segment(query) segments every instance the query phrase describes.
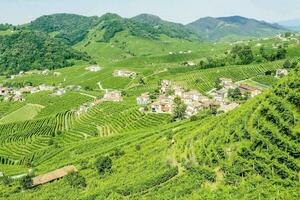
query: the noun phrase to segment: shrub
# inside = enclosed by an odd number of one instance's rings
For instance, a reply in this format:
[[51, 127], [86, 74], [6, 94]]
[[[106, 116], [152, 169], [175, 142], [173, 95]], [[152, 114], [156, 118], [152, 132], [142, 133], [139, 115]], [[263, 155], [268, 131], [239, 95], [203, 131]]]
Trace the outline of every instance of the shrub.
[[111, 156], [119, 158], [120, 157], [124, 155], [125, 155], [125, 153], [122, 149], [118, 148], [117, 148], [109, 155]]
[[195, 115], [194, 115], [190, 117], [190, 120], [191, 122], [199, 120], [197, 119], [199, 118]]
[[135, 147], [136, 150], [139, 151], [141, 150], [141, 145], [139, 144], [138, 143]]
[[103, 157], [99, 157], [96, 161], [95, 165], [97, 170], [100, 175], [104, 175], [107, 172], [111, 172], [112, 165], [112, 161], [110, 157], [106, 156], [101, 156]]
[[71, 187], [74, 188], [85, 188], [87, 186], [85, 178], [77, 172], [71, 172], [73, 173], [69, 173], [66, 177], [66, 180]]
[[23, 189], [27, 189], [31, 188], [33, 184], [32, 179], [30, 176], [26, 176], [24, 177], [20, 180], [20, 184]]
[[12, 181], [8, 176], [4, 176], [0, 179], [3, 185], [10, 185]]

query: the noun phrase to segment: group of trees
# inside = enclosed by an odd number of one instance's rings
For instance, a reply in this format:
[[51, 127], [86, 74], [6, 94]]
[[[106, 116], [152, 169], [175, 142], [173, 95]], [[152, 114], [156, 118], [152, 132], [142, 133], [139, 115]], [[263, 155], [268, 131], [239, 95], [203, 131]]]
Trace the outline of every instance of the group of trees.
[[13, 27], [12, 25], [8, 24], [0, 24], [0, 31], [5, 31]]
[[72, 14], [55, 14], [53, 15], [43, 16], [30, 23], [29, 28], [35, 30], [43, 32], [50, 33], [55, 32], [55, 38], [60, 40], [67, 44], [73, 45], [83, 40], [90, 29], [98, 23], [98, 17], [88, 17]]
[[43, 33], [38, 32], [24, 31], [19, 31], [11, 35], [4, 36], [0, 36], [0, 74], [5, 75], [16, 74], [21, 71], [26, 71], [36, 69], [40, 70], [47, 69], [54, 69], [58, 68], [67, 67], [73, 65], [71, 59], [77, 60], [82, 59], [87, 60], [88, 56], [69, 47]]
[[185, 117], [185, 113], [187, 108], [186, 104], [184, 104], [184, 103], [181, 99], [180, 97], [175, 97], [174, 101], [175, 107], [173, 111], [173, 119], [174, 121], [178, 119], [183, 119]]
[[249, 99], [250, 95], [250, 94], [251, 93], [247, 92], [243, 94], [239, 88], [234, 88], [236, 89], [229, 89], [228, 92], [228, 97], [234, 100], [245, 100]]
[[255, 62], [258, 63], [280, 60], [286, 58], [287, 50], [282, 46], [277, 46], [279, 47], [275, 50], [271, 49], [266, 49], [263, 45], [256, 54], [253, 50], [250, 45], [237, 45], [231, 48], [231, 50], [227, 52], [223, 55], [214, 57], [208, 57], [205, 59], [200, 61], [199, 66], [202, 68], [207, 68], [220, 67], [228, 65], [245, 65], [250, 64]]

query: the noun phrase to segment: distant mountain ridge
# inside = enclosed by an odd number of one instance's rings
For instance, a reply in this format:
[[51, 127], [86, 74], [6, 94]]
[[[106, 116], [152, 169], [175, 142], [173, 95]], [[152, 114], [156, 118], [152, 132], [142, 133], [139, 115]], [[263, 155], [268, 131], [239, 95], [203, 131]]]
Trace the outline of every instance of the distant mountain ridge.
[[196, 32], [203, 38], [210, 41], [216, 41], [228, 38], [229, 37], [236, 38], [247, 37], [249, 38], [271, 36], [288, 31], [285, 28], [277, 24], [268, 23], [264, 21], [260, 21], [239, 16], [231, 16], [229, 17], [221, 17], [217, 18], [209, 17], [201, 18], [192, 23], [185, 25], [192, 30]]
[[291, 30], [296, 31], [300, 31], [300, 19], [292, 19], [294, 20], [290, 20], [278, 22], [278, 24], [280, 24], [282, 26], [286, 27]]
[[166, 21], [157, 16], [149, 14], [141, 14], [131, 18], [124, 18], [116, 14], [109, 13], [99, 17], [89, 17], [72, 14], [66, 14], [58, 14], [43, 16], [31, 22], [28, 27], [35, 30], [49, 33], [69, 44], [73, 45], [83, 40], [86, 35], [90, 30], [95, 28], [106, 29], [106, 37], [103, 41], [107, 41], [112, 37], [114, 37], [116, 33], [127, 30], [130, 34], [143, 37], [148, 37], [154, 39], [158, 38], [161, 34], [166, 35], [169, 37], [190, 40], [199, 40], [214, 41], [225, 40], [231, 38], [236, 39], [240, 39], [260, 37], [271, 36], [288, 31], [287, 29], [277, 24], [273, 24], [239, 16], [223, 17], [216, 18], [210, 17], [201, 18], [198, 20], [187, 25]]

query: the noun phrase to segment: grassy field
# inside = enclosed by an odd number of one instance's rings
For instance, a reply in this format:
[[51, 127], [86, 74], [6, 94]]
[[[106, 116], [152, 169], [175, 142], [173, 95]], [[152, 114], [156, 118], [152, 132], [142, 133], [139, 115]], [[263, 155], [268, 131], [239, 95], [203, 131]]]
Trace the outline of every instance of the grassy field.
[[36, 104], [26, 104], [26, 105], [13, 112], [6, 115], [0, 119], [0, 123], [4, 124], [5, 123], [10, 123], [24, 121], [30, 120], [37, 116], [40, 111], [44, 108], [44, 106]]

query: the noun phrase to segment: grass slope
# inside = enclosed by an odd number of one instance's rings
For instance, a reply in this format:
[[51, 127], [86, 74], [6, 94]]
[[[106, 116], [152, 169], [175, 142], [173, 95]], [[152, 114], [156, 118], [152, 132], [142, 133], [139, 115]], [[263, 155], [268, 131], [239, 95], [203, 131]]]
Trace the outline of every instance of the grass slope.
[[34, 117], [38, 115], [38, 113], [45, 107], [37, 104], [26, 104], [26, 105], [15, 111], [5, 116], [0, 119], [0, 123], [10, 123], [24, 121], [33, 119]]

